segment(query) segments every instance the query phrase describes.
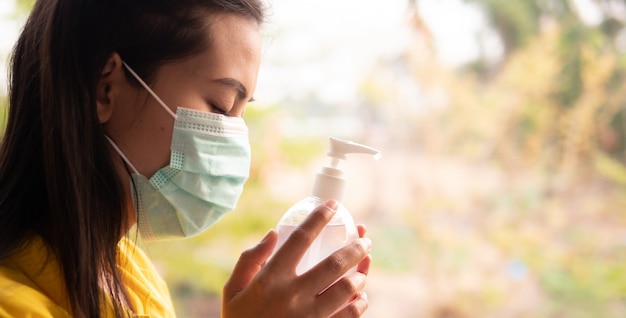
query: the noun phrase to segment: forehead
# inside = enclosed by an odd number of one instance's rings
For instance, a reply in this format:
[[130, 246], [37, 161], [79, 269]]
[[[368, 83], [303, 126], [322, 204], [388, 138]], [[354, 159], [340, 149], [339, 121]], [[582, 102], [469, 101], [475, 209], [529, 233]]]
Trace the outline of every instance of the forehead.
[[161, 78], [178, 78], [187, 83], [191, 81], [210, 81], [222, 78], [231, 78], [243, 83], [247, 90], [251, 91], [255, 88], [261, 57], [261, 38], [259, 26], [255, 19], [241, 15], [228, 13], [208, 15], [205, 35], [210, 44], [206, 50], [185, 60], [169, 63], [160, 68], [158, 72]]
[[260, 64], [261, 49], [261, 37], [258, 24], [255, 19], [237, 14], [227, 14], [214, 15], [209, 25], [207, 34], [210, 45], [207, 51], [200, 56], [212, 61], [213, 67], [218, 71], [222, 68], [241, 68], [242, 72], [245, 68], [257, 66]]

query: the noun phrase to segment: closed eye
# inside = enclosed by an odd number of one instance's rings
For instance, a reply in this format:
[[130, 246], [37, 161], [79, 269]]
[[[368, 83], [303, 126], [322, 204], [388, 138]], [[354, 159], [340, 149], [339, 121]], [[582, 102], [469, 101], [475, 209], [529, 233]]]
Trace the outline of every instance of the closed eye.
[[209, 103], [211, 109], [211, 113], [212, 112], [223, 115], [228, 115], [228, 112], [224, 109], [212, 103]]

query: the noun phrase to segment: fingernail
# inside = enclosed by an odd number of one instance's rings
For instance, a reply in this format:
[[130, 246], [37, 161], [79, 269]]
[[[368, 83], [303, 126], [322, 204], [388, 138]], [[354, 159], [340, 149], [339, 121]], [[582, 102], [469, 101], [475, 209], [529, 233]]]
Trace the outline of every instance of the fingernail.
[[332, 199], [330, 200], [328, 200], [325, 202], [325, 206], [331, 210], [334, 211], [336, 210], [338, 206], [338, 202], [336, 200]]
[[368, 300], [368, 297], [366, 292], [361, 292], [361, 298], [365, 300]]

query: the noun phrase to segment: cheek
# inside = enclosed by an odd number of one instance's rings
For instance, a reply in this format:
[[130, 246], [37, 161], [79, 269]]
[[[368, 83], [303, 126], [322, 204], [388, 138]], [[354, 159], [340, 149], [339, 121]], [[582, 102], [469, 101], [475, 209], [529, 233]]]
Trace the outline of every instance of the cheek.
[[131, 131], [127, 134], [129, 145], [132, 149], [129, 158], [133, 163], [140, 173], [149, 178], [159, 169], [164, 167], [169, 163], [171, 140], [174, 119], [160, 107], [157, 103], [145, 107], [150, 110], [145, 112], [138, 117]]

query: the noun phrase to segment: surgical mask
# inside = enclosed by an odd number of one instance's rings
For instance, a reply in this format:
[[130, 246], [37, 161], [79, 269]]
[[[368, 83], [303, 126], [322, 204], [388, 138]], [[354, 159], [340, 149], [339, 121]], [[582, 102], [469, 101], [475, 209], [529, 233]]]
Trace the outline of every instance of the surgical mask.
[[169, 165], [160, 169], [149, 179], [140, 174], [115, 143], [107, 135], [107, 139], [132, 171], [131, 182], [132, 199], [136, 208], [138, 229], [145, 241], [155, 241], [190, 237], [201, 233], [217, 221], [223, 214], [234, 209], [242, 191], [249, 174], [251, 152], [248, 139], [248, 130], [242, 118], [228, 116], [178, 107], [175, 115], [168, 107], [125, 62], [125, 67], [174, 119], [170, 161]]

